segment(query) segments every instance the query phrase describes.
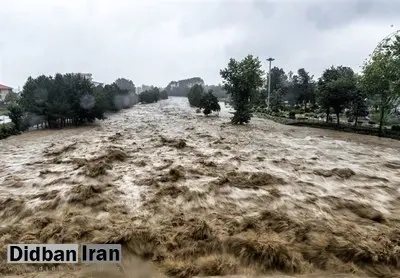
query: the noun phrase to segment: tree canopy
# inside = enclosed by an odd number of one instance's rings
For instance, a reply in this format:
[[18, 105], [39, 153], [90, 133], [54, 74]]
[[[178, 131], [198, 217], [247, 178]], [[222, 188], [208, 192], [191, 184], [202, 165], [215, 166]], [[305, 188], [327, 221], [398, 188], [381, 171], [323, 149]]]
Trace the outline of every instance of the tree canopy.
[[153, 88], [145, 91], [139, 94], [139, 101], [142, 103], [152, 103], [156, 102], [160, 100], [160, 89], [156, 87]]
[[8, 104], [17, 102], [19, 98], [19, 95], [17, 93], [10, 91], [12, 92], [10, 92], [6, 95], [4, 100], [5, 104]]
[[115, 82], [115, 83], [119, 88], [120, 89], [126, 91], [133, 92], [131, 93], [136, 93], [136, 89], [135, 85], [132, 80], [130, 80], [123, 78], [118, 78]]
[[389, 112], [397, 105], [400, 97], [400, 37], [398, 36], [394, 42], [375, 54], [364, 66], [361, 78], [361, 85], [363, 89], [367, 94], [368, 97], [377, 101], [380, 113], [380, 123], [379, 128], [381, 133]]
[[200, 108], [203, 109], [203, 113], [207, 116], [208, 115], [213, 111], [220, 111], [220, 106], [218, 102], [218, 98], [214, 95], [212, 90], [210, 90], [206, 93], [202, 94], [202, 96], [200, 102]]
[[340, 121], [339, 115], [348, 104], [351, 100], [352, 96], [356, 90], [356, 78], [354, 73], [352, 69], [348, 67], [340, 66], [336, 67], [332, 67], [325, 70], [322, 75], [318, 81], [319, 101], [320, 107], [326, 111], [327, 119], [328, 120], [330, 109], [332, 107], [337, 117], [337, 123], [341, 122]]
[[240, 61], [231, 58], [226, 69], [221, 69], [220, 74], [223, 79], [223, 86], [227, 93], [231, 95], [235, 112], [233, 118], [231, 119], [233, 124], [239, 124], [248, 123], [252, 117], [251, 110], [250, 99], [254, 94], [254, 92], [260, 89], [264, 83], [263, 77], [264, 73], [262, 69], [261, 61], [256, 57], [249, 55]]
[[[38, 119], [37, 123], [45, 122], [50, 128], [55, 127], [61, 127], [69, 123], [77, 125], [104, 118], [104, 112], [109, 111], [117, 111], [121, 109], [128, 108], [132, 106], [138, 102], [136, 94], [126, 89], [121, 89], [115, 82], [109, 85], [94, 87], [91, 81], [78, 74], [69, 73], [71, 74], [57, 74], [54, 76], [46, 76], [42, 75], [36, 78], [29, 77], [26, 82], [18, 102], [24, 112], [29, 114], [33, 118]], [[35, 124], [34, 121], [30, 124]]]
[[188, 99], [190, 106], [195, 107], [200, 107], [202, 97], [204, 93], [204, 89], [202, 85], [197, 84], [190, 88], [188, 95]]

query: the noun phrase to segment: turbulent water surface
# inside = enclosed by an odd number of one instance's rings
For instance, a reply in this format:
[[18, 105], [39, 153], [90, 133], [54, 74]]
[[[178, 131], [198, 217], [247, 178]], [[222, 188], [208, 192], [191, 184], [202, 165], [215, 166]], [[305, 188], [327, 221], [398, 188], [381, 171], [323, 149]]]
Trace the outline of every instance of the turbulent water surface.
[[[30, 275], [36, 277], [139, 277], [139, 269], [149, 277], [182, 277], [228, 275], [270, 275], [283, 274], [324, 276], [339, 273], [349, 276], [400, 277], [400, 143], [394, 140], [316, 129], [281, 125], [268, 120], [253, 118], [249, 125], [233, 126], [228, 123], [230, 115], [225, 106], [218, 117], [205, 117], [189, 107], [186, 98], [172, 98], [155, 104], [139, 105], [114, 115], [94, 126], [75, 129], [34, 131], [0, 141], [0, 275]], [[21, 243], [122, 243], [124, 248], [124, 267], [110, 267], [100, 270], [82, 266], [80, 270], [64, 268], [53, 272], [43, 272], [31, 265], [10, 265], [6, 263], [6, 244]]]

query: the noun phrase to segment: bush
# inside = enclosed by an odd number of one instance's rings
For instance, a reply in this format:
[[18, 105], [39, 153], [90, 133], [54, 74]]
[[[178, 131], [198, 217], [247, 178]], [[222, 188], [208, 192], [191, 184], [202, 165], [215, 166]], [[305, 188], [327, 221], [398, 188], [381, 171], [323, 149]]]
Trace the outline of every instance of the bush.
[[14, 125], [17, 130], [21, 130], [21, 125], [24, 112], [23, 108], [19, 105], [16, 103], [11, 103], [7, 108], [9, 112], [8, 115], [8, 116], [14, 124]]
[[142, 103], [152, 103], [157, 102], [160, 98], [160, 92], [158, 88], [152, 88], [154, 89], [147, 90], [141, 93], [140, 93], [139, 97], [139, 101]]
[[391, 130], [394, 131], [400, 131], [400, 125], [395, 125], [391, 127]]
[[290, 111], [289, 114], [289, 119], [295, 119], [295, 117], [296, 113], [294, 111]]
[[209, 115], [212, 111], [220, 111], [220, 106], [218, 102], [218, 98], [217, 97], [213, 95], [213, 91], [209, 89], [208, 93], [202, 95], [200, 102], [200, 108], [202, 108], [205, 115]]
[[20, 133], [19, 130], [16, 129], [14, 123], [8, 123], [4, 124], [0, 124], [0, 139], [4, 139], [12, 135], [16, 135]]
[[160, 94], [160, 99], [168, 99], [168, 94], [166, 90], [163, 90]]

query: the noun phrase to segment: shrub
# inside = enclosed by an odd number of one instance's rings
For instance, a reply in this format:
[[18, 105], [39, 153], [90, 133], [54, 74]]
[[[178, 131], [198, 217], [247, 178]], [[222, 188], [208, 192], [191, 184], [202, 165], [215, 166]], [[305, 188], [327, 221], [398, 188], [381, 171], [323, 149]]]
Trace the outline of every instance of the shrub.
[[11, 103], [7, 108], [9, 112], [8, 115], [11, 120], [14, 124], [15, 128], [18, 130], [20, 130], [22, 120], [24, 112], [22, 107], [16, 103]]
[[160, 94], [160, 99], [168, 99], [168, 92], [165, 90], [163, 90]]
[[14, 123], [8, 123], [4, 124], [0, 124], [0, 139], [4, 139], [12, 135], [16, 135], [20, 133], [19, 130], [16, 129]]
[[218, 98], [217, 97], [213, 95], [213, 91], [209, 89], [208, 93], [202, 95], [200, 102], [200, 108], [204, 109], [203, 110], [203, 113], [206, 115], [210, 114], [213, 111], [220, 111], [220, 106], [218, 102]]
[[295, 119], [295, 117], [296, 113], [294, 111], [290, 111], [289, 114], [289, 119]]
[[391, 128], [391, 130], [396, 131], [400, 131], [400, 125], [393, 125]]
[[141, 93], [140, 93], [139, 97], [139, 101], [143, 103], [152, 103], [157, 102], [160, 98], [160, 92], [158, 88], [154, 88], [154, 89], [147, 90]]

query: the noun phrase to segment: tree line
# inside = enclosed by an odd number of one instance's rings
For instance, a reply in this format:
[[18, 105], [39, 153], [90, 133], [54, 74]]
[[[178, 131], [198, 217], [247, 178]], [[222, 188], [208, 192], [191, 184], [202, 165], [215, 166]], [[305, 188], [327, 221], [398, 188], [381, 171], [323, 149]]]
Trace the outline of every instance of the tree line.
[[[379, 111], [379, 129], [381, 133], [388, 115], [399, 105], [400, 95], [400, 36], [394, 42], [374, 55], [370, 60], [365, 63], [361, 73], [357, 74], [350, 67], [342, 66], [332, 66], [326, 69], [317, 80], [303, 68], [299, 69], [295, 75], [291, 72], [287, 73], [281, 68], [275, 67], [271, 69], [270, 113], [282, 111], [288, 107], [301, 108], [303, 112], [320, 111], [326, 115], [326, 121], [330, 120], [330, 114], [335, 114], [339, 124], [341, 114], [346, 110], [346, 116], [357, 124], [358, 118], [367, 116], [372, 110]], [[241, 124], [249, 122], [252, 115], [253, 108], [258, 106], [265, 107], [267, 96], [267, 81], [264, 77], [265, 73], [262, 69], [261, 61], [256, 57], [249, 55], [240, 61], [230, 59], [228, 66], [220, 71], [223, 82], [223, 87], [230, 96], [235, 112], [231, 122]]]
[[71, 125], [78, 126], [86, 123], [90, 123], [97, 119], [105, 119], [105, 112], [116, 112], [122, 109], [130, 108], [138, 102], [149, 103], [168, 98], [168, 94], [154, 87], [137, 95], [134, 83], [130, 80], [123, 78], [119, 78], [114, 82], [110, 84], [94, 86], [92, 82], [80, 74], [57, 74], [53, 76], [48, 76], [42, 75], [35, 78], [29, 77], [24, 85], [20, 95], [13, 93], [6, 97], [6, 102], [9, 116], [13, 124], [1, 125], [0, 134], [0, 139], [20, 132], [26, 130], [32, 126], [39, 125], [49, 128], [60, 128]]
[[177, 81], [171, 81], [167, 86], [165, 89], [167, 93], [171, 96], [188, 97], [189, 89], [195, 85], [200, 85], [203, 87], [204, 91], [208, 92], [209, 90], [213, 90], [213, 95], [217, 97], [218, 98], [226, 98], [227, 96], [226, 92], [223, 88], [222, 85], [206, 85], [203, 79], [199, 77], [192, 77], [194, 78], [190, 78]]

